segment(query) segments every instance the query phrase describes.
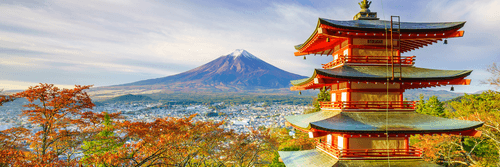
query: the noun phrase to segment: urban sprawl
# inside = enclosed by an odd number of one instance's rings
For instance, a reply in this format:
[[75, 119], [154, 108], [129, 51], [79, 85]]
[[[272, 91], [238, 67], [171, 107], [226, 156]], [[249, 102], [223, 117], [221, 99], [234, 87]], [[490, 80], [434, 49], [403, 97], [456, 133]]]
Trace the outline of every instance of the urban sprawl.
[[[134, 122], [136, 121], [151, 122], [158, 118], [171, 117], [181, 118], [196, 114], [193, 121], [214, 121], [216, 122], [225, 121], [224, 128], [228, 130], [232, 129], [240, 133], [249, 131], [249, 127], [253, 128], [264, 127], [270, 128], [283, 127], [285, 120], [284, 116], [301, 114], [308, 106], [275, 104], [264, 105], [264, 103], [249, 104], [231, 105], [222, 103], [207, 105], [166, 105], [162, 103], [140, 102], [131, 102], [127, 103], [112, 103], [93, 107], [93, 112], [106, 112], [110, 113], [121, 112], [122, 118], [115, 121], [122, 121], [126, 120]], [[0, 130], [4, 130], [12, 127], [21, 126], [30, 129], [34, 132], [39, 131], [41, 127], [37, 127], [28, 123], [28, 117], [22, 117], [20, 116], [24, 108], [18, 104], [7, 104], [0, 107]], [[209, 106], [225, 106], [218, 108]], [[28, 102], [23, 103], [28, 105]]]

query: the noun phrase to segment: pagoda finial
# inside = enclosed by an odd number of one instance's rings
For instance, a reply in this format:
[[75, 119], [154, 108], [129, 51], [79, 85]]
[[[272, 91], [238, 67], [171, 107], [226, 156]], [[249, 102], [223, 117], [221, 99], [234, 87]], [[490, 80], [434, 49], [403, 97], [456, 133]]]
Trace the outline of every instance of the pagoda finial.
[[353, 20], [378, 20], [376, 12], [372, 12], [368, 9], [370, 6], [372, 2], [370, 1], [364, 0], [358, 3], [359, 4], [361, 8], [360, 12], [353, 17]]
[[369, 8], [372, 2], [370, 1], [364, 0], [358, 3], [360, 6], [362, 10], [360, 11], [365, 12], [370, 12], [368, 8]]

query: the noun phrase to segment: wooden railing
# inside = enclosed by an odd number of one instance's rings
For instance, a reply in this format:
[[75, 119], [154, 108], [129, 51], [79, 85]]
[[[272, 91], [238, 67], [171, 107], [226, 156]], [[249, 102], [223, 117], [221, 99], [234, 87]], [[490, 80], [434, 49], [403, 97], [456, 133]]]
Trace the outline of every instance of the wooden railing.
[[321, 108], [343, 109], [396, 109], [415, 109], [416, 105], [418, 101], [350, 101], [346, 102], [340, 101], [336, 101], [338, 102], [320, 102]]
[[341, 152], [341, 157], [421, 157], [422, 155], [422, 151], [423, 150], [412, 147], [411, 147], [407, 149], [356, 149], [343, 149]]
[[322, 67], [325, 69], [329, 69], [341, 64], [343, 64], [345, 61], [345, 57], [343, 56], [335, 60], [326, 64], [322, 64]]
[[396, 57], [392, 59], [384, 56], [344, 56], [340, 55], [338, 59], [335, 60], [326, 64], [322, 64], [323, 68], [326, 69], [332, 68], [338, 65], [346, 63], [350, 63], [369, 64], [391, 64], [393, 61], [396, 65], [397, 64], [401, 63], [401, 65], [413, 65], [415, 60], [415, 56], [402, 56], [399, 58]]
[[411, 147], [407, 149], [351, 149], [338, 149], [338, 146], [334, 144], [330, 145], [325, 143], [326, 142], [317, 142], [317, 146], [316, 147], [324, 151], [329, 154], [338, 158], [338, 159], [345, 158], [349, 158], [384, 157], [391, 157], [414, 158], [421, 157], [422, 155], [422, 150], [414, 147]]
[[331, 145], [327, 144], [324, 142], [317, 142], [317, 143], [316, 147], [338, 158], [340, 158], [341, 152], [338, 148], [338, 146], [336, 145]]

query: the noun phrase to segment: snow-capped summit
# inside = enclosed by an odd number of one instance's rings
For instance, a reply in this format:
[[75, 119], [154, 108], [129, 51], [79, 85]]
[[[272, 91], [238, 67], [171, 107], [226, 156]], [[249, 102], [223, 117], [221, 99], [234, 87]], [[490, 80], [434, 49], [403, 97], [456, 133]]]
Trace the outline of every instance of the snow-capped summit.
[[231, 56], [235, 58], [233, 59], [235, 59], [240, 56], [242, 56], [248, 58], [258, 59], [257, 57], [251, 54], [245, 50], [243, 49], [236, 49], [236, 50], [226, 56]]

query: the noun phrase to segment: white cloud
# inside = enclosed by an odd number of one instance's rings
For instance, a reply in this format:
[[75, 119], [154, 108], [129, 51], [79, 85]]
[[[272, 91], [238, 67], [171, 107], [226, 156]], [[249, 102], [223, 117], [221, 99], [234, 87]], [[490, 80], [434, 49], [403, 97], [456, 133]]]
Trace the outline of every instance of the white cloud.
[[[39, 85], [39, 83], [29, 82], [20, 81], [4, 80], [0, 80], [0, 90], [25, 90], [29, 88], [30, 86], [34, 86]], [[74, 88], [74, 85], [70, 85], [54, 84], [54, 86], [61, 88], [65, 88], [70, 89]]]

